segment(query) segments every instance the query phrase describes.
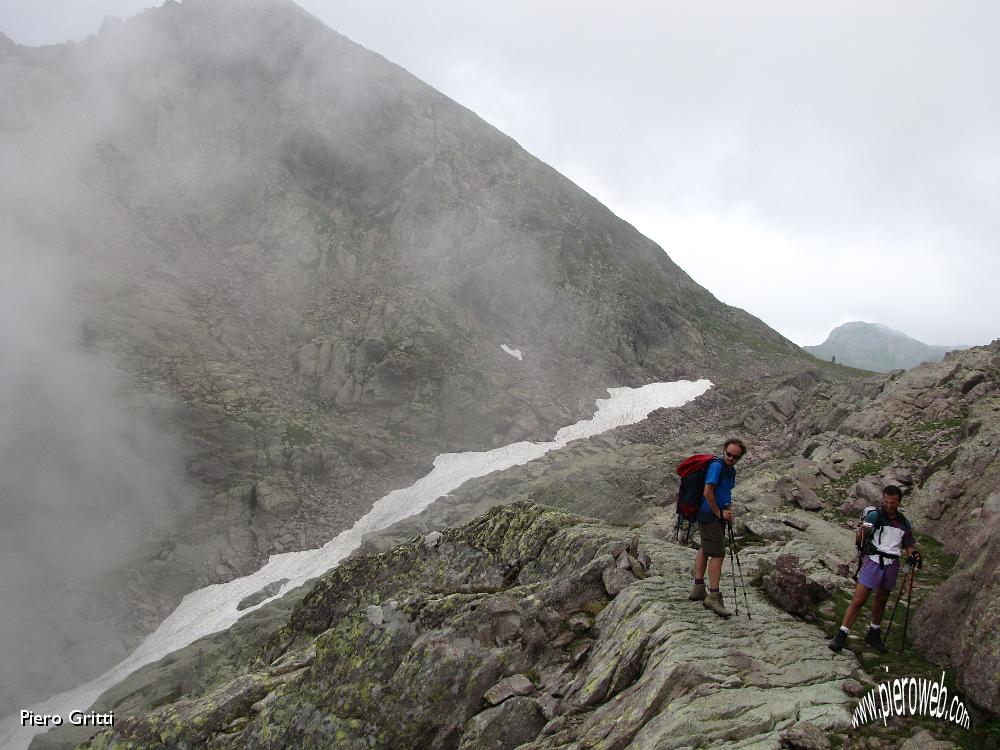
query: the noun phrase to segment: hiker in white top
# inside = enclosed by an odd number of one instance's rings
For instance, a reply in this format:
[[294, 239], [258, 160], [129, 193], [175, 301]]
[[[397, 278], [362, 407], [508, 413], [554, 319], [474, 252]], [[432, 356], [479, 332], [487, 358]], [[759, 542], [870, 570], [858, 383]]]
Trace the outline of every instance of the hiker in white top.
[[885, 652], [880, 626], [890, 592], [895, 584], [899, 573], [901, 556], [908, 558], [915, 564], [919, 559], [919, 553], [915, 549], [915, 539], [909, 522], [899, 510], [902, 494], [900, 489], [892, 484], [883, 489], [882, 508], [873, 510], [866, 514], [857, 531], [856, 540], [862, 551], [863, 560], [853, 598], [845, 612], [842, 625], [832, 641], [828, 644], [832, 651], [840, 651], [846, 643], [850, 629], [873, 589], [875, 594], [872, 606], [872, 620], [865, 637], [865, 643], [881, 654]]

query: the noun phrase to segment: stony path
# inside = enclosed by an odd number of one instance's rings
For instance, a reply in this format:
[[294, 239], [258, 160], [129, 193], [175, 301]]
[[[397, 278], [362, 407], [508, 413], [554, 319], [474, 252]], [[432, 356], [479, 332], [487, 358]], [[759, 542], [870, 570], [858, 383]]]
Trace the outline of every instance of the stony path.
[[[561, 721], [557, 718], [542, 731], [549, 734], [529, 748], [674, 748], [731, 743], [731, 747], [777, 747], [780, 732], [799, 721], [809, 721], [823, 728], [842, 728], [850, 724], [849, 698], [841, 687], [856, 665], [851, 657], [831, 654], [819, 630], [775, 608], [752, 587], [746, 588], [753, 620], [747, 620], [741, 595], [740, 614], [725, 622], [696, 602], [687, 601], [693, 552], [672, 543], [643, 537], [640, 544], [653, 558], [652, 577], [628, 586], [598, 617], [594, 626], [601, 631], [595, 646], [565, 700], [582, 712]], [[727, 562], [723, 586], [731, 591]], [[726, 606], [734, 608], [730, 593]]]

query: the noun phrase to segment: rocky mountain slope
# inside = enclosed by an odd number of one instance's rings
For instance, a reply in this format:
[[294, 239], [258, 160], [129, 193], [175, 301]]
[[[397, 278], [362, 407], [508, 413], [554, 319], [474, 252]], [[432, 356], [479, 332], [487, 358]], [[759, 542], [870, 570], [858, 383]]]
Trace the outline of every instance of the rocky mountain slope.
[[[93, 675], [117, 660], [194, 588], [250, 571], [270, 554], [320, 544], [362, 514], [376, 498], [425, 474], [435, 454], [545, 436], [587, 414], [605, 387], [707, 375], [722, 387], [804, 367], [802, 352], [750, 315], [714, 300], [656, 246], [589, 196], [464, 108], [284, 0], [171, 0], [124, 23], [106, 22], [97, 35], [80, 43], [30, 49], [4, 41], [0, 48], [1, 242], [14, 347], [1, 372], [18, 415], [5, 439], [22, 455], [9, 504], [2, 549], [4, 569], [25, 571], [2, 578], [4, 600], [19, 603], [13, 623], [0, 632], [4, 653], [23, 655], [23, 663], [5, 662], [0, 713]], [[43, 524], [34, 514], [42, 506], [61, 523]], [[104, 480], [118, 473], [133, 480], [110, 489]], [[518, 360], [500, 347], [521, 349]]]
[[[730, 629], [731, 648], [715, 648], [704, 633], [716, 629], [715, 616], [696, 603], [684, 603], [690, 554], [679, 546], [649, 538], [631, 549], [620, 529], [527, 504], [502, 505], [471, 524], [411, 542], [377, 556], [356, 558], [324, 579], [298, 604], [288, 623], [265, 644], [256, 668], [221, 688], [204, 686], [194, 700], [158, 710], [147, 718], [125, 722], [115, 731], [121, 747], [207, 746], [218, 747], [514, 747], [555, 748], [585, 745], [677, 747], [734, 738], [734, 716], [753, 724], [763, 739], [799, 719], [827, 726], [845, 720], [848, 695], [840, 688], [851, 672], [850, 659], [807, 660], [789, 644], [807, 648], [813, 639], [808, 627], [772, 610], [765, 614], [756, 598], [757, 621], [737, 620]], [[84, 747], [111, 747], [106, 737]]]
[[[751, 458], [742, 469], [740, 491], [747, 513], [740, 521], [755, 537], [785, 541], [801, 536], [782, 522], [789, 508], [797, 508], [852, 528], [862, 508], [880, 501], [880, 487], [891, 482], [904, 488], [903, 510], [921, 532], [935, 538], [956, 560], [955, 573], [934, 590], [916, 616], [916, 642], [934, 661], [956, 670], [959, 686], [981, 706], [995, 713], [1000, 711], [1000, 648], [994, 630], [1000, 598], [991, 548], [1000, 533], [996, 504], [1000, 495], [1000, 397], [1000, 342], [951, 354], [941, 363], [922, 365], [907, 372], [851, 383], [835, 382], [819, 371], [766, 381], [743, 392], [711, 393], [684, 409], [659, 412], [645, 422], [552, 457], [469, 483], [424, 512], [369, 542], [368, 549], [381, 549], [408, 534], [427, 532], [448, 523], [456, 523], [496, 503], [527, 499], [577, 510], [622, 524], [650, 523], [651, 505], [673, 483], [672, 468], [688, 453], [716, 450], [728, 433], [744, 435], [751, 443]], [[852, 558], [850, 533], [838, 543], [844, 560]], [[821, 559], [821, 547], [803, 557]]]
[[[573, 444], [536, 461], [468, 483], [423, 513], [368, 541], [366, 549], [320, 579], [215, 635], [139, 672], [101, 698], [97, 709], [118, 711], [119, 725], [83, 747], [496, 747], [756, 747], [843, 748], [993, 747], [999, 706], [996, 561], [990, 554], [1000, 533], [997, 493], [1000, 486], [1000, 341], [890, 376], [844, 383], [817, 371], [765, 379], [753, 387], [713, 392], [680, 409], [661, 410], [642, 423]], [[850, 595], [856, 514], [890, 481], [905, 488], [902, 508], [915, 526], [927, 562], [917, 578], [908, 655], [898, 656], [898, 619], [890, 656], [875, 655], [853, 637], [844, 653], [833, 655], [825, 645]], [[718, 446], [733, 431], [751, 444], [737, 487], [740, 573], [725, 568], [724, 595], [739, 614], [724, 624], [687, 596], [693, 552], [673, 538], [672, 469], [684, 454]], [[969, 731], [937, 720], [894, 720], [852, 729], [853, 700], [882, 680], [908, 676], [938, 678], [942, 668], [975, 717]], [[32, 746], [55, 748], [83, 738], [52, 733]]]
[[941, 361], [947, 352], [966, 347], [929, 345], [881, 324], [856, 321], [843, 324], [834, 329], [821, 345], [802, 347], [818, 358], [828, 361], [835, 358], [835, 362], [851, 367], [879, 372], [889, 372], [896, 369], [909, 369], [921, 363]]

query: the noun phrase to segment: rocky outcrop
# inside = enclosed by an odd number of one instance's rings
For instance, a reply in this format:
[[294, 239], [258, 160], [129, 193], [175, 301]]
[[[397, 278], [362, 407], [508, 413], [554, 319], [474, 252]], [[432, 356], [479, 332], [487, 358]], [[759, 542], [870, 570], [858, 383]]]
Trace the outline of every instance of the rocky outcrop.
[[[474, 482], [384, 536], [387, 540], [459, 521], [494, 504], [529, 497], [560, 508], [584, 508], [617, 523], [645, 523], [650, 532], [664, 539], [674, 539], [672, 510], [659, 518], [657, 504], [670, 508], [677, 481], [671, 470], [689, 453], [715, 451], [729, 432], [739, 433], [750, 442], [749, 460], [738, 467], [737, 526], [767, 543], [770, 559], [786, 553], [798, 556], [804, 574], [830, 592], [849, 591], [856, 558], [852, 533], [862, 507], [879, 504], [883, 486], [893, 483], [904, 490], [903, 511], [921, 533], [929, 533], [959, 558], [954, 574], [934, 591], [917, 592], [921, 604], [910, 627], [924, 653], [959, 674], [959, 687], [980, 706], [996, 711], [996, 636], [988, 624], [996, 621], [995, 557], [987, 551], [996, 547], [997, 490], [1000, 410], [994, 385], [1000, 382], [1000, 342], [950, 355], [946, 362], [925, 365], [884, 379], [844, 385], [823, 376], [777, 381], [802, 390], [799, 407], [788, 421], [775, 420], [762, 405], [711, 394], [688, 409], [652, 415], [645, 423], [516, 469]], [[808, 612], [805, 593], [786, 602], [793, 612]], [[803, 497], [821, 501], [816, 511], [793, 509]], [[775, 382], [762, 382], [755, 394], [775, 392]], [[748, 424], [758, 425], [754, 433], [745, 432]], [[845, 403], [853, 410], [842, 415]]]
[[829, 750], [830, 742], [821, 729], [810, 722], [801, 722], [788, 730], [781, 735], [781, 747], [793, 750]]
[[[141, 692], [116, 696], [119, 714], [133, 713], [82, 747], [283, 747], [300, 746], [567, 748], [583, 743], [622, 748], [629, 744], [675, 746], [736, 740], [777, 743], [780, 734], [802, 720], [829, 729], [847, 725], [846, 695], [840, 687], [852, 670], [848, 658], [831, 658], [806, 625], [791, 620], [750, 592], [755, 620], [733, 620], [723, 628], [713, 614], [686, 599], [692, 555], [682, 547], [640, 534], [621, 541], [621, 529], [523, 502], [499, 507], [466, 526], [444, 530], [434, 546], [418, 538], [382, 554], [352, 557], [319, 581], [253, 655], [235, 648], [226, 672], [202, 673], [184, 701], [154, 708]], [[650, 556], [650, 574], [611, 594], [602, 576], [631, 552]]]

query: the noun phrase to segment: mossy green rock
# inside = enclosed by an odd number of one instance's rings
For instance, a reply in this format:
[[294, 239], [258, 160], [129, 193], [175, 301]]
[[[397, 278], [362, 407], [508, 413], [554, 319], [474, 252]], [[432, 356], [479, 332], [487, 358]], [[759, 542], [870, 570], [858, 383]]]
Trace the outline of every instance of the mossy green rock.
[[[767, 606], [750, 590], [756, 619], [724, 625], [697, 603], [686, 601], [691, 552], [684, 547], [641, 534], [638, 545], [658, 574], [635, 580], [612, 597], [602, 580], [632, 536], [620, 527], [524, 502], [498, 506], [464, 526], [446, 529], [433, 539], [414, 538], [384, 553], [350, 558], [316, 582], [280, 627], [256, 635], [257, 650], [233, 649], [224, 679], [207, 672], [177, 701], [120, 717], [115, 728], [80, 746], [89, 750], [159, 748], [511, 748], [527, 742], [533, 747], [624, 746], [642, 734], [656, 746], [674, 735], [686, 744], [735, 736], [770, 739], [801, 715], [826, 728], [842, 726], [849, 720], [840, 684], [849, 676], [850, 660], [831, 657], [808, 627]], [[508, 697], [493, 707], [485, 696], [490, 689], [511, 675], [529, 676], [533, 693]]]

